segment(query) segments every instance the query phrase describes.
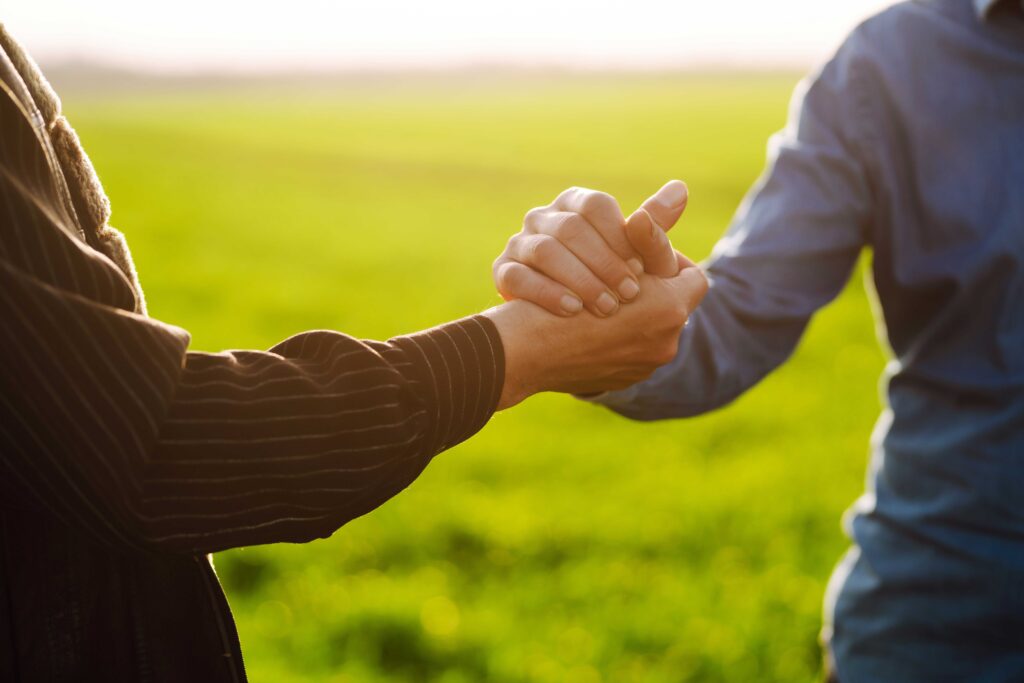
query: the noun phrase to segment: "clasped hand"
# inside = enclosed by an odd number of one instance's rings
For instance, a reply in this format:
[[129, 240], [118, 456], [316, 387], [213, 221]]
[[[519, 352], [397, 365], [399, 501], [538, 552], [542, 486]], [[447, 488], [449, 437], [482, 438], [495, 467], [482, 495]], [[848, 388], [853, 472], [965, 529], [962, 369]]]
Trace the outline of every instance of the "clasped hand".
[[606, 193], [580, 188], [567, 189], [549, 205], [528, 211], [521, 231], [512, 237], [494, 265], [493, 274], [498, 291], [508, 303], [485, 312], [497, 325], [506, 350], [506, 381], [499, 408], [513, 405], [532, 393], [547, 391], [590, 393], [627, 387], [649, 377], [656, 369], [676, 357], [681, 329], [708, 289], [706, 278], [694, 263], [671, 247], [666, 232], [676, 224], [686, 206], [687, 188], [681, 181], [670, 181], [626, 219], [615, 199]]

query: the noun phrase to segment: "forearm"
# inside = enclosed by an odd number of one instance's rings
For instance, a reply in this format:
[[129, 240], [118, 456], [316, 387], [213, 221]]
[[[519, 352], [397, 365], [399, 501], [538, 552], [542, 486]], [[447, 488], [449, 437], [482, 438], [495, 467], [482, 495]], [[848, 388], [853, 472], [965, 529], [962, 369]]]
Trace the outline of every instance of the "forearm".
[[434, 455], [466, 439], [486, 423], [495, 408], [503, 378], [503, 352], [498, 335], [488, 320], [474, 317], [386, 342], [364, 342], [333, 332], [311, 332], [293, 337], [266, 353], [190, 354], [145, 477], [142, 519], [147, 540], [166, 547], [207, 551], [233, 546], [281, 541], [304, 541], [328, 535], [348, 521], [375, 508], [413, 482]]
[[649, 420], [689, 417], [709, 412], [728, 404], [757, 383], [786, 360], [796, 347], [811, 314], [794, 308], [788, 316], [777, 308], [760, 302], [757, 296], [731, 282], [715, 277], [713, 267], [709, 276], [711, 286], [700, 307], [693, 313], [681, 334], [677, 355], [648, 379], [622, 390], [585, 398], [632, 419]]
[[206, 552], [243, 544], [304, 540], [327, 535], [349, 520], [373, 508], [408, 485], [436, 453], [470, 436], [489, 418], [500, 392], [504, 358], [498, 335], [488, 320], [472, 318], [385, 343], [363, 342], [332, 332], [313, 332], [291, 338], [268, 352], [186, 353], [187, 335], [182, 331], [43, 283], [0, 261], [0, 312], [11, 324], [0, 329], [0, 346], [7, 361], [0, 369], [0, 493], [24, 507], [39, 509], [110, 543], [174, 552]]

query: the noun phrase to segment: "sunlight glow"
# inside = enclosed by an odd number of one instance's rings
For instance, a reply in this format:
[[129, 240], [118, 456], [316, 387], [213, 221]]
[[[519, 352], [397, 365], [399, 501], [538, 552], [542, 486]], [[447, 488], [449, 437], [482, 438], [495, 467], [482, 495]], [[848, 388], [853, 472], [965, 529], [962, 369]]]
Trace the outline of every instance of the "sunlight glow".
[[845, 0], [841, 2], [797, 0], [713, 2], [649, 0], [610, 2], [571, 0], [438, 0], [413, 2], [392, 0], [295, 0], [285, 3], [183, 0], [173, 3], [148, 3], [135, 0], [58, 0], [12, 3], [4, 10], [3, 21], [42, 62], [84, 60], [172, 71], [203, 69], [238, 71], [304, 68], [342, 69], [440, 66], [473, 64], [560, 65], [594, 68], [737, 66], [752, 67], [805, 66], [826, 57], [857, 22], [890, 3], [879, 0]]

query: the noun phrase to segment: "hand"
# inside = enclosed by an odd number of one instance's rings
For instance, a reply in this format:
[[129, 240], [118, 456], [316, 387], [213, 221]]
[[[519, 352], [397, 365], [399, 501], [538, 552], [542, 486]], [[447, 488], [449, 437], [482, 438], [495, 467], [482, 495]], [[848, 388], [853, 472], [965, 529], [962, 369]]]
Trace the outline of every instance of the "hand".
[[530, 395], [543, 391], [590, 393], [624, 388], [647, 378], [659, 367], [672, 360], [677, 353], [680, 332], [688, 317], [707, 291], [707, 281], [698, 267], [677, 262], [682, 269], [676, 276], [665, 278], [644, 274], [638, 276], [644, 292], [612, 319], [601, 319], [585, 311], [574, 318], [556, 317], [527, 301], [514, 301], [485, 311], [497, 327], [504, 346], [506, 363], [505, 381], [498, 409], [512, 406]]
[[604, 193], [577, 187], [565, 191], [549, 206], [536, 208], [527, 213], [522, 230], [510, 239], [504, 251], [494, 263], [493, 274], [498, 291], [505, 300], [524, 299], [535, 303], [558, 315], [572, 316], [584, 308], [597, 316], [607, 316], [617, 312], [620, 302], [633, 300], [639, 292], [638, 275], [642, 272], [668, 277], [678, 272], [678, 260], [664, 232], [673, 227], [685, 208], [688, 194], [685, 184], [675, 179], [666, 184], [625, 221], [616, 199]]

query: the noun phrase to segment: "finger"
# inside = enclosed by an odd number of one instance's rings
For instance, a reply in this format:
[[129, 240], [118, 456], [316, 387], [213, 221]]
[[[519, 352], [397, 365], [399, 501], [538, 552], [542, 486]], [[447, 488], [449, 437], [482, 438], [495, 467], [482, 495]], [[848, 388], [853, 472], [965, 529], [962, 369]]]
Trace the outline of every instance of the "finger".
[[536, 304], [557, 315], [568, 317], [574, 315], [584, 309], [581, 300], [559, 283], [517, 262], [507, 260], [495, 264], [494, 277], [500, 293], [504, 300], [523, 299]]
[[647, 273], [663, 277], [674, 277], [679, 271], [679, 263], [678, 258], [665, 232], [653, 222], [648, 212], [643, 209], [638, 209], [627, 221], [625, 233], [632, 246], [641, 256]]
[[644, 202], [641, 206], [647, 212], [658, 227], [667, 232], [675, 225], [685, 209], [688, 201], [688, 189], [685, 183], [679, 180], [671, 180]]
[[510, 243], [508, 254], [512, 259], [541, 273], [562, 285], [581, 299], [588, 310], [596, 315], [603, 316], [611, 315], [618, 309], [619, 301], [613, 292], [569, 249], [556, 238], [545, 233], [524, 236]]
[[698, 306], [708, 290], [708, 281], [702, 270], [696, 266], [683, 268], [676, 277], [668, 278], [668, 283], [673, 287], [678, 297], [678, 302], [684, 309], [684, 318], [688, 317]]
[[[566, 248], [584, 265], [610, 290], [616, 293], [619, 299], [625, 301], [633, 300], [639, 292], [639, 283], [630, 265], [625, 261], [612, 249], [588, 220], [580, 214], [572, 212], [549, 212], [535, 217], [529, 228], [539, 234], [548, 235], [556, 239]], [[550, 276], [559, 279], [556, 273], [548, 272]], [[624, 233], [621, 227], [615, 229], [620, 233]]]
[[[621, 259], [627, 262], [636, 255], [622, 233], [625, 222], [621, 209], [617, 201], [610, 194], [585, 188], [570, 188], [557, 197], [552, 206], [560, 211], [579, 213], [590, 222], [608, 245]], [[638, 274], [642, 271], [642, 266], [638, 261], [634, 272]]]

